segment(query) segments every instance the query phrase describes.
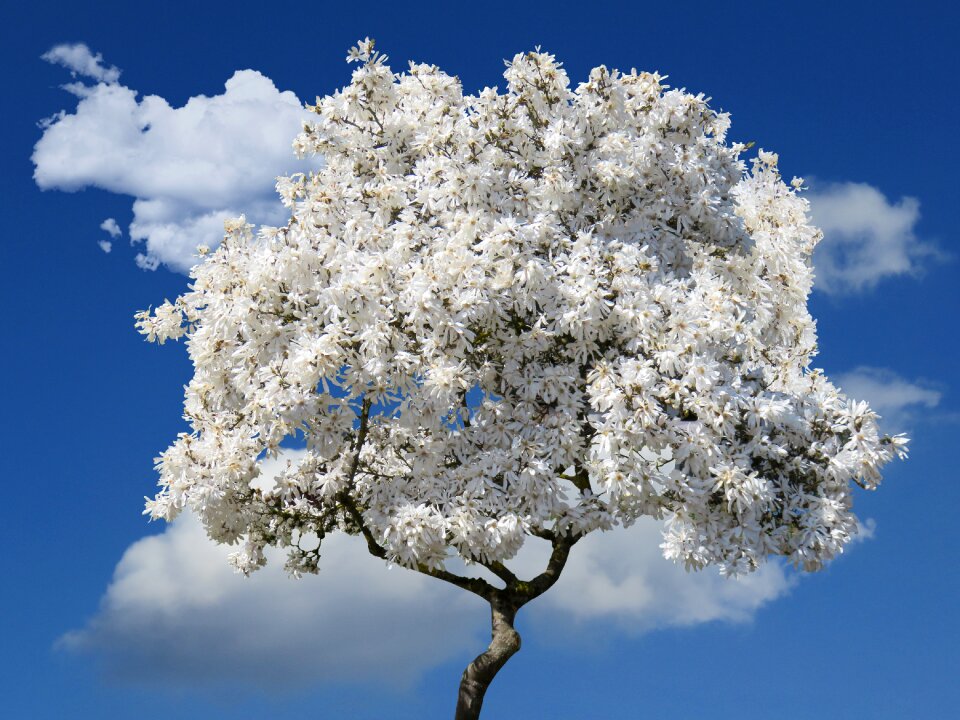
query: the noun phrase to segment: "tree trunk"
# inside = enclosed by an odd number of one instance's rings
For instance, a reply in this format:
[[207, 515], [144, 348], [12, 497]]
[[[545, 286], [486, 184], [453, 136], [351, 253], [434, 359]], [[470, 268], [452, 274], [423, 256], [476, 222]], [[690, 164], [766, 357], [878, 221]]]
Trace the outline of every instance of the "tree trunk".
[[520, 637], [513, 625], [518, 608], [515, 603], [502, 597], [495, 597], [490, 600], [492, 638], [487, 650], [475, 658], [464, 671], [460, 684], [455, 716], [455, 720], [478, 720], [486, 690], [497, 673], [509, 659], [513, 655], [520, 649], [521, 642]]

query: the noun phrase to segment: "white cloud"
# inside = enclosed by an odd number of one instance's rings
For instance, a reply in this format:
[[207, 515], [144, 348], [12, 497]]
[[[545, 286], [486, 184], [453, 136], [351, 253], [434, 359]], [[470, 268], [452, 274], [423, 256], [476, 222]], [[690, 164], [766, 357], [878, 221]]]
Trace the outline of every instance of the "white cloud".
[[42, 59], [53, 64], [58, 64], [70, 70], [73, 77], [80, 75], [105, 83], [115, 83], [119, 78], [121, 71], [114, 66], [106, 67], [102, 65], [102, 55], [98, 53], [94, 55], [86, 45], [82, 43], [57, 45], [41, 56]]
[[[320, 574], [293, 581], [284, 574], [280, 552], [271, 553], [269, 566], [247, 578], [235, 574], [225, 559], [232, 549], [210, 543], [195, 518], [185, 515], [160, 534], [134, 543], [124, 552], [96, 615], [81, 629], [69, 633], [60, 640], [63, 647], [99, 657], [109, 675], [124, 681], [194, 687], [216, 684], [254, 685], [265, 689], [364, 679], [393, 685], [412, 682], [427, 669], [454, 657], [465, 663], [484, 645], [488, 619], [484, 604], [468, 593], [401, 568], [390, 569], [368, 554], [362, 541], [340, 534], [325, 539]], [[575, 641], [577, 621], [598, 621], [617, 631], [640, 633], [657, 627], [690, 625], [715, 620], [743, 622], [764, 604], [786, 593], [793, 581], [775, 562], [738, 581], [723, 579], [713, 570], [690, 574], [661, 557], [659, 524], [651, 520], [628, 529], [590, 536], [577, 545], [562, 578], [550, 592], [524, 609], [523, 615]], [[544, 554], [533, 546], [510, 565], [530, 577], [544, 568]]]
[[222, 684], [275, 689], [361, 679], [398, 686], [414, 681], [423, 670], [460, 653], [467, 655], [479, 647], [485, 619], [482, 602], [454, 588], [397, 567], [391, 569], [368, 555], [363, 541], [340, 534], [325, 540], [321, 574], [294, 581], [285, 574], [278, 553], [272, 553], [270, 565], [248, 578], [236, 574], [225, 560], [231, 549], [210, 543], [196, 518], [185, 514], [161, 534], [138, 541], [124, 552], [96, 616], [81, 630], [66, 634], [59, 643], [68, 649], [95, 654], [110, 677], [121, 681], [195, 687]]
[[940, 257], [942, 253], [932, 244], [920, 240], [914, 231], [920, 216], [918, 199], [903, 197], [897, 202], [891, 202], [877, 189], [867, 184], [847, 182], [817, 186], [808, 194], [814, 223], [823, 230], [824, 238], [813, 255], [816, 277], [815, 288], [826, 293], [839, 295], [869, 290], [882, 279], [902, 275], [918, 275], [925, 260]]
[[[391, 568], [369, 555], [362, 540], [339, 533], [324, 540], [321, 573], [295, 581], [283, 570], [283, 552], [268, 549], [269, 565], [247, 578], [235, 572], [226, 557], [237, 548], [211, 543], [196, 516], [186, 512], [160, 534], [136, 541], [123, 553], [96, 614], [84, 628], [65, 634], [58, 643], [66, 649], [95, 655], [113, 679], [137, 683], [159, 682], [185, 688], [225, 684], [269, 690], [361, 679], [399, 686], [415, 681], [423, 670], [462, 652], [468, 656], [481, 645], [485, 619], [483, 602], [451, 586], [401, 568]], [[259, 486], [264, 486], [301, 451], [286, 451], [280, 458], [265, 461]]]
[[107, 240], [98, 240], [98, 245], [104, 253], [110, 253], [112, 250], [112, 242]]
[[107, 218], [101, 223], [100, 228], [109, 233], [112, 238], [118, 238], [122, 233], [115, 219], [113, 218]]
[[[671, 626], [687, 626], [715, 620], [741, 622], [751, 619], [756, 609], [788, 592], [794, 581], [779, 562], [769, 562], [756, 572], [738, 579], [722, 578], [714, 568], [698, 572], [686, 572], [683, 567], [665, 559], [659, 546], [662, 542], [661, 523], [651, 519], [643, 519], [630, 528], [591, 534], [576, 546], [558, 583], [530, 609], [554, 619], [560, 614], [581, 621], [611, 621], [622, 631], [638, 634], [657, 628]], [[524, 550], [526, 556], [518, 559], [526, 571], [545, 566], [544, 556], [532, 560], [533, 552]]]
[[[137, 258], [141, 267], [154, 268], [162, 263], [183, 272], [195, 263], [197, 245], [217, 246], [223, 235], [223, 220], [244, 213], [252, 223], [283, 224], [288, 216], [275, 193], [275, 177], [316, 165], [296, 160], [290, 144], [309, 115], [293, 92], [280, 92], [269, 78], [253, 70], [238, 70], [227, 80], [223, 94], [191, 97], [182, 107], [173, 107], [164, 98], [150, 94], [139, 98], [136, 90], [104, 80], [94, 85], [71, 84], [71, 91], [79, 98], [74, 112], [61, 111], [40, 125], [45, 129], [33, 152], [34, 179], [41, 188], [74, 191], [91, 186], [134, 197], [131, 241], [145, 243], [147, 249]], [[69, 68], [86, 67], [78, 50], [71, 56], [60, 46], [48, 52]]]
[[942, 397], [941, 392], [923, 384], [906, 380], [889, 369], [862, 366], [848, 372], [832, 376], [832, 381], [844, 391], [848, 396], [858, 400], [866, 400], [870, 405], [882, 418], [880, 425], [888, 432], [901, 432], [917, 419], [920, 413], [932, 411], [938, 406]]

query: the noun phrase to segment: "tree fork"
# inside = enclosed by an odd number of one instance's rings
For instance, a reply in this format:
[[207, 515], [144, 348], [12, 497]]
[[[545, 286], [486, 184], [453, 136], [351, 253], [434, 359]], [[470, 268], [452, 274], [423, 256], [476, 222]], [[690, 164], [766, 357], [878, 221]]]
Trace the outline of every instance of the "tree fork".
[[521, 637], [514, 627], [515, 618], [519, 609], [545, 592], [556, 583], [567, 561], [571, 548], [581, 539], [581, 535], [558, 536], [552, 533], [547, 534], [552, 538], [553, 548], [547, 568], [540, 575], [528, 582], [521, 581], [499, 562], [487, 566], [507, 582], [507, 587], [501, 590], [493, 590], [486, 595], [476, 592], [488, 600], [491, 608], [491, 641], [487, 649], [473, 660], [464, 671], [459, 688], [455, 720], [478, 720], [485, 694], [494, 677], [510, 658], [521, 649]]

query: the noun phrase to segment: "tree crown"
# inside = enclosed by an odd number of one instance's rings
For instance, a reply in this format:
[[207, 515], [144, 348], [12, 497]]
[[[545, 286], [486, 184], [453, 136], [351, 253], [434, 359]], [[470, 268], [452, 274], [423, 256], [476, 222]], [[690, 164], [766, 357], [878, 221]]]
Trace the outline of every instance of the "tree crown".
[[[293, 142], [297, 153], [322, 155], [322, 170], [279, 179], [277, 189], [292, 215], [287, 227], [253, 230], [241, 218], [227, 224], [224, 242], [193, 270], [190, 292], [138, 317], [138, 328], [152, 340], [185, 337], [196, 372], [186, 389], [185, 416], [192, 427], [158, 458], [161, 492], [147, 504], [150, 515], [169, 519], [192, 507], [218, 542], [245, 541], [234, 562], [246, 573], [263, 564], [265, 545], [288, 547], [292, 572], [316, 571], [320, 549], [299, 546], [304, 533], [362, 532], [375, 555], [436, 574], [450, 555], [498, 568], [530, 537], [573, 538], [649, 516], [666, 519], [664, 554], [698, 568], [713, 563], [731, 573], [753, 570], [767, 555], [782, 555], [808, 570], [837, 554], [856, 531], [850, 484], [875, 488], [882, 465], [905, 450], [905, 438], [883, 436], [868, 405], [849, 400], [809, 363], [816, 349], [815, 327], [805, 305], [812, 283], [810, 255], [821, 234], [807, 222], [807, 202], [779, 177], [776, 155], [761, 151], [748, 169], [742, 144], [725, 142], [730, 117], [711, 109], [704, 97], [668, 87], [660, 75], [597, 68], [575, 89], [555, 57], [537, 50], [507, 62], [506, 87], [464, 96], [459, 80], [430, 65], [416, 64], [396, 75], [366, 40], [347, 59], [359, 63], [348, 86], [315, 102], [316, 117]], [[276, 480], [259, 479], [259, 461], [293, 437], [303, 440], [307, 451]]]

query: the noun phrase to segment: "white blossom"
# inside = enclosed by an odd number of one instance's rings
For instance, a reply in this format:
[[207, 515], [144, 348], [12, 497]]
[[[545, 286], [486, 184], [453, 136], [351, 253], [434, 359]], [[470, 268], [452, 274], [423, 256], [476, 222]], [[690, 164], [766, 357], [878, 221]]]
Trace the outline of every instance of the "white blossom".
[[[695, 568], [717, 563], [727, 574], [753, 570], [771, 554], [812, 570], [840, 552], [856, 531], [851, 484], [876, 487], [882, 465], [905, 452], [905, 438], [881, 436], [870, 408], [845, 397], [810, 362], [816, 350], [815, 328], [805, 305], [812, 283], [810, 256], [821, 234], [810, 224], [801, 179], [783, 183], [776, 154], [764, 151], [748, 166], [745, 145], [726, 143], [729, 117], [710, 108], [704, 97], [668, 87], [661, 75], [596, 68], [575, 88], [554, 56], [540, 52], [516, 55], [506, 68], [507, 87], [464, 96], [459, 80], [423, 63], [396, 75], [366, 39], [347, 55], [357, 65], [349, 85], [315, 103], [316, 118], [293, 143], [297, 153], [323, 156], [321, 170], [279, 179], [277, 188], [291, 215], [288, 225], [255, 234], [242, 218], [227, 223], [224, 243], [194, 268], [190, 292], [137, 317], [137, 327], [152, 341], [184, 337], [196, 371], [186, 390], [185, 415], [191, 425], [158, 460], [161, 490], [147, 505], [150, 516], [170, 518], [186, 506], [197, 512], [214, 540], [244, 543], [232, 561], [245, 573], [263, 565], [266, 544], [290, 548], [292, 572], [315, 571], [319, 549], [301, 549], [297, 537], [360, 531], [397, 564], [438, 569], [453, 554], [473, 563], [508, 561], [531, 535], [578, 534], [630, 524], [645, 514], [667, 519], [664, 554]], [[306, 440], [307, 458], [267, 486], [258, 480], [259, 463], [292, 437]]]

